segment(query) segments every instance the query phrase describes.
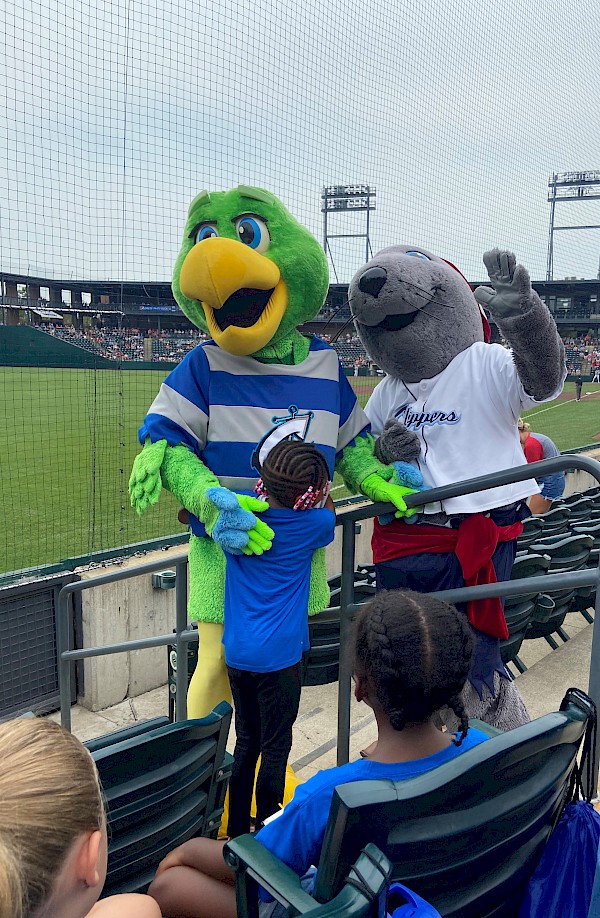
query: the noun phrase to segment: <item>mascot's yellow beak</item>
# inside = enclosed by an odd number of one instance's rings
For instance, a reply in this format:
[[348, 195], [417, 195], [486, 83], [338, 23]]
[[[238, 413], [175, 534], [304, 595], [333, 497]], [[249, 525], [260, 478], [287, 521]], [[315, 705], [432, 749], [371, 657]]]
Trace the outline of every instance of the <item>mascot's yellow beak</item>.
[[180, 273], [180, 289], [186, 297], [200, 301], [204, 310], [209, 331], [216, 344], [224, 350], [237, 356], [252, 354], [268, 344], [277, 330], [288, 305], [288, 292], [277, 265], [268, 258], [238, 241], [221, 237], [209, 237], [193, 247], [185, 258]]

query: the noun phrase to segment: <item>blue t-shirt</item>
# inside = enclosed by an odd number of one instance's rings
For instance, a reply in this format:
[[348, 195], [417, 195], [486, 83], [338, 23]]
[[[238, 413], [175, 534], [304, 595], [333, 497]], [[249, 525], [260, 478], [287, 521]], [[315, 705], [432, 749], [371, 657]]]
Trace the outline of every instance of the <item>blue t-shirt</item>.
[[300, 511], [270, 508], [259, 515], [275, 532], [271, 548], [260, 556], [233, 555], [226, 553], [227, 564], [226, 569], [223, 642], [226, 662], [230, 667], [255, 672], [273, 672], [296, 664], [309, 648], [308, 605], [312, 556], [314, 551], [329, 544], [334, 538], [335, 514], [327, 508]]
[[[488, 739], [487, 735], [472, 727], [459, 747], [452, 744], [437, 753], [414, 761], [398, 763], [383, 763], [362, 758], [357, 761], [319, 772], [305, 783], [298, 786], [292, 800], [277, 817], [262, 828], [256, 835], [256, 839], [301, 877], [311, 865], [318, 865], [334, 789], [340, 785], [356, 781], [385, 779], [404, 780], [423, 774], [451, 760]], [[261, 897], [268, 901], [271, 897], [262, 889]]]

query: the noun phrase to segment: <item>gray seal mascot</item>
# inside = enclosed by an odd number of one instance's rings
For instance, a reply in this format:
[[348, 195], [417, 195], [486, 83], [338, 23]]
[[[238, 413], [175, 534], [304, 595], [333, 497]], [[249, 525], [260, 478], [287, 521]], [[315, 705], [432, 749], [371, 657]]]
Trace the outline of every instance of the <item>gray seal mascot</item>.
[[[564, 348], [551, 313], [532, 289], [529, 275], [512, 253], [495, 249], [483, 255], [491, 285], [472, 289], [457, 267], [420, 247], [400, 245], [384, 249], [354, 275], [349, 290], [349, 301], [357, 332], [370, 358], [387, 374], [373, 392], [365, 409], [376, 441], [376, 456], [385, 463], [412, 462], [422, 474], [425, 487], [431, 488], [526, 464], [517, 429], [519, 413], [560, 395], [566, 374]], [[406, 588], [426, 592], [509, 579], [523, 519], [530, 515], [525, 500], [540, 489], [531, 479], [427, 505], [423, 513], [410, 519], [375, 520], [372, 544], [378, 589]], [[480, 718], [503, 731], [529, 721], [525, 705], [500, 657], [499, 641], [508, 636], [502, 600], [496, 599], [463, 604], [476, 639], [472, 669], [462, 699], [467, 716]], [[490, 327], [483, 308], [487, 309], [509, 347], [490, 343]], [[360, 490], [360, 482], [346, 482]]]

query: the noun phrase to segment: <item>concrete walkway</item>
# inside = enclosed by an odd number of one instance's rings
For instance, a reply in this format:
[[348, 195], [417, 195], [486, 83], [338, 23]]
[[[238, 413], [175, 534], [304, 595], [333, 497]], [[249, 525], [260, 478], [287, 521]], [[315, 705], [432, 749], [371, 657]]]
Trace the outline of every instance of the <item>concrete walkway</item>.
[[[516, 679], [532, 718], [557, 710], [566, 690], [573, 686], [587, 691], [593, 626], [588, 625], [578, 612], [567, 615], [565, 629], [572, 640], [553, 651], [543, 639], [525, 642], [520, 655], [528, 670]], [[332, 685], [303, 688], [299, 715], [294, 730], [294, 740], [290, 761], [299, 778], [305, 780], [321, 769], [336, 765], [337, 683]], [[168, 713], [168, 694], [165, 686], [95, 713], [77, 705], [72, 710], [73, 732], [83, 741], [135, 722]], [[352, 701], [350, 756], [357, 759], [359, 751], [375, 739], [376, 731], [373, 717], [369, 709]], [[233, 730], [228, 746], [233, 749]], [[59, 721], [59, 713], [50, 716]]]

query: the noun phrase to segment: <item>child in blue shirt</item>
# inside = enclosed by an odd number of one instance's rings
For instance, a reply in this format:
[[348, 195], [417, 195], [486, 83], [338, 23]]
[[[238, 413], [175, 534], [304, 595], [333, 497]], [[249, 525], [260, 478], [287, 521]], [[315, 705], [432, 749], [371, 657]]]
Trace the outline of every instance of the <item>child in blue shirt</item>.
[[[292, 801], [256, 835], [257, 840], [301, 876], [319, 860], [334, 787], [352, 781], [386, 778], [400, 780], [426, 773], [487, 739], [485, 734], [469, 726], [460, 695], [470, 671], [474, 640], [465, 616], [446, 603], [427, 594], [404, 591], [382, 592], [360, 610], [355, 624], [355, 698], [373, 708], [378, 730], [378, 738], [368, 758], [320, 772], [298, 788]], [[233, 918], [236, 914], [234, 873], [222, 860], [223, 842], [195, 838], [176, 849], [161, 864], [148, 893], [156, 899], [165, 914], [184, 915], [188, 918]], [[436, 726], [435, 713], [446, 704], [457, 715], [461, 731], [455, 735], [441, 732]], [[273, 909], [265, 901], [260, 908]]]
[[223, 641], [235, 712], [236, 740], [233, 769], [230, 781], [228, 835], [232, 837], [250, 832], [250, 814], [255, 771], [259, 757], [261, 762], [256, 782], [257, 826], [280, 809], [283, 799], [287, 761], [292, 743], [292, 728], [297, 716], [301, 691], [301, 658], [309, 650], [308, 607], [313, 552], [333, 541], [335, 528], [334, 504], [328, 496], [329, 472], [325, 457], [312, 443], [284, 440], [275, 446], [263, 460], [257, 491], [269, 502], [269, 509], [260, 515], [275, 533], [270, 551], [258, 556], [227, 554]]

